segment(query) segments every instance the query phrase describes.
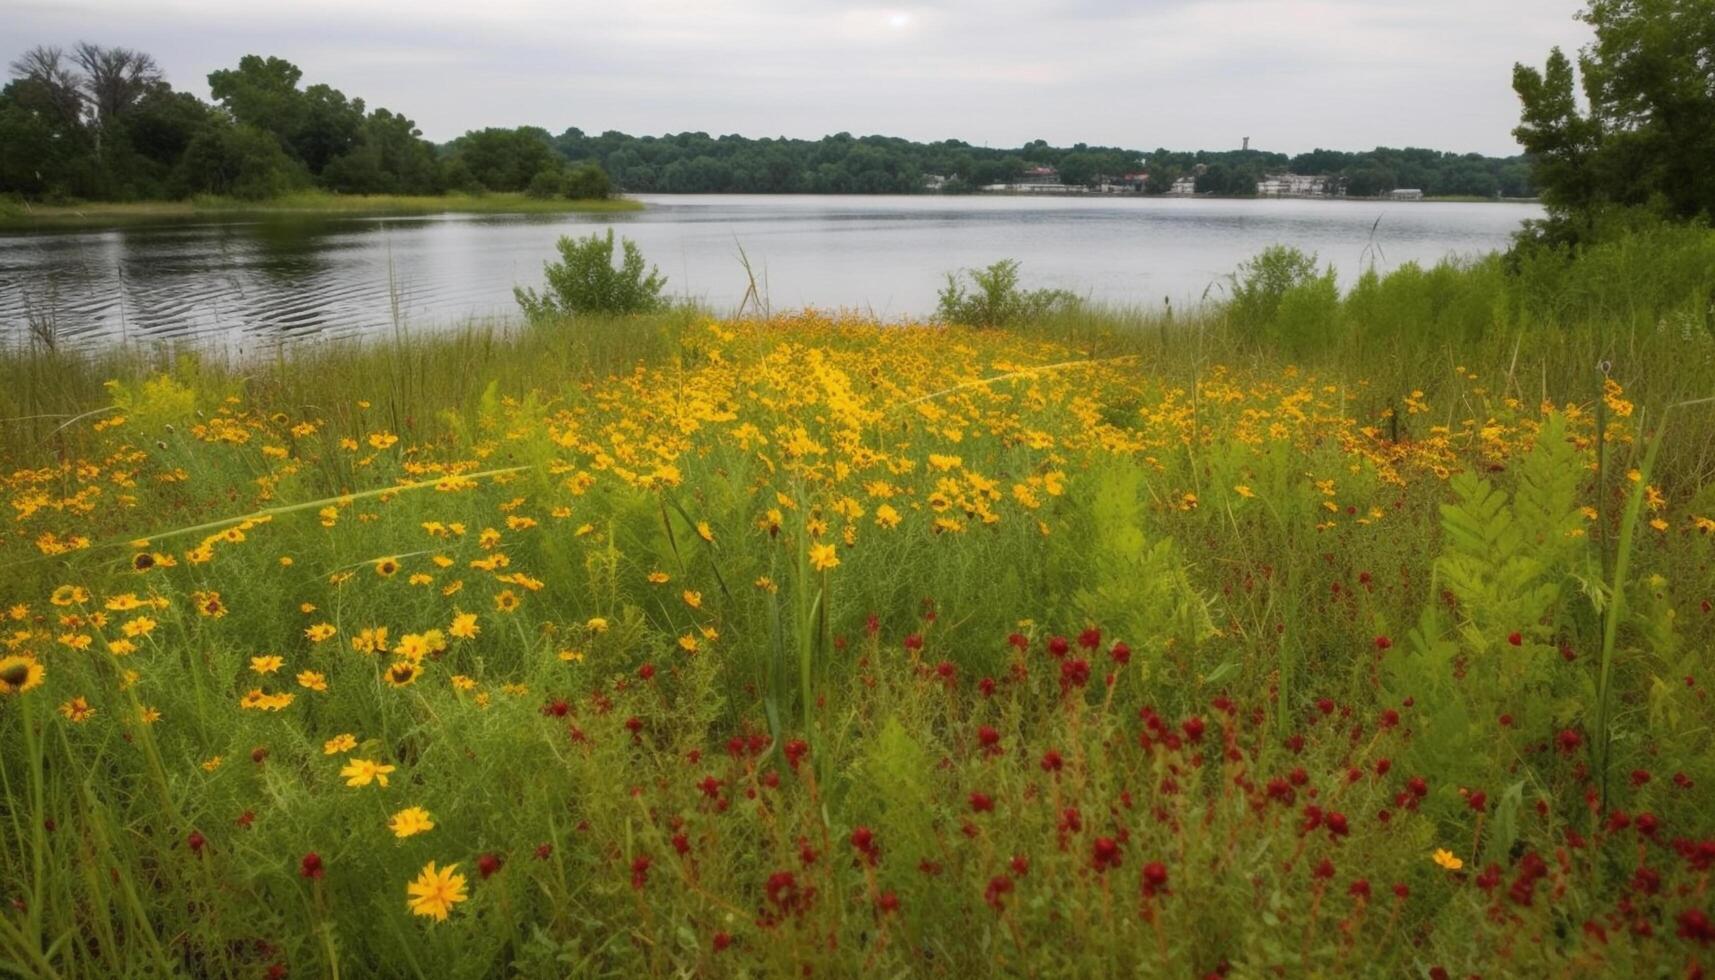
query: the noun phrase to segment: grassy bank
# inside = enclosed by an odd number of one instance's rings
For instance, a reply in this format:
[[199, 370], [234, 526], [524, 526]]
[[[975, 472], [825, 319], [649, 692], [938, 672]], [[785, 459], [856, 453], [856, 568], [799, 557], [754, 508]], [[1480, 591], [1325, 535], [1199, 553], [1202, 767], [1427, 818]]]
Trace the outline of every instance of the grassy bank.
[[96, 202], [47, 205], [0, 201], [0, 230], [22, 230], [64, 227], [99, 226], [167, 220], [285, 214], [374, 215], [406, 215], [447, 213], [510, 214], [568, 213], [581, 212], [606, 213], [641, 210], [641, 203], [627, 199], [583, 200], [533, 198], [520, 193], [504, 193], [428, 195], [344, 195], [321, 192], [303, 192], [260, 201], [202, 195], [185, 201]]
[[1342, 297], [1316, 276], [1241, 275], [1228, 305], [1189, 317], [1088, 307], [1005, 329], [889, 324], [810, 313], [732, 322], [692, 312], [301, 345], [265, 361], [226, 364], [179, 348], [13, 352], [0, 359], [5, 635], [1, 679], [0, 956], [24, 974], [673, 975], [1662, 975], [1707, 960], [1715, 751], [1706, 654], [1715, 638], [1715, 418], [1708, 233], [1669, 233], [1509, 270], [1499, 259], [1370, 278]]

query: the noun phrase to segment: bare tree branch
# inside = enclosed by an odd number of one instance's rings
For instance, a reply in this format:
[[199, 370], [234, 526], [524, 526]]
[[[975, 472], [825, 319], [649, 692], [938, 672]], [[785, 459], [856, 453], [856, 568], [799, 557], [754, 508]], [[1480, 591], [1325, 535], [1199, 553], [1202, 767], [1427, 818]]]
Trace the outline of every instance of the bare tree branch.
[[26, 51], [10, 64], [10, 68], [15, 78], [36, 83], [40, 86], [63, 121], [69, 125], [81, 124], [85, 101], [83, 89], [84, 79], [67, 62], [64, 51], [57, 47], [39, 45]]

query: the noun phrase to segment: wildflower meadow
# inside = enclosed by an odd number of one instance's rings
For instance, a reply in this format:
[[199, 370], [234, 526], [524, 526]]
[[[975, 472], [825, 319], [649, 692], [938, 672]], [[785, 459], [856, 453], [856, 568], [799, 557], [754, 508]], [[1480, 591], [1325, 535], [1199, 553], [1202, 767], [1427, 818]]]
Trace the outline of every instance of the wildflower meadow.
[[[695, 311], [327, 345], [238, 366], [175, 351], [12, 358], [6, 386], [56, 394], [6, 402], [0, 557], [0, 968], [25, 976], [1594, 976], [1700, 975], [1711, 960], [1715, 758], [1706, 666], [1715, 613], [1715, 492], [1709, 480], [1708, 350], [1648, 320], [1624, 341], [1580, 329], [1411, 334], [1413, 307], [1390, 342], [1245, 335], [1219, 315], [1176, 322], [1070, 319], [989, 330], [810, 313], [722, 320]], [[1408, 289], [1451, 295], [1410, 269], [1360, 288], [1329, 315], [1382, 323]]]

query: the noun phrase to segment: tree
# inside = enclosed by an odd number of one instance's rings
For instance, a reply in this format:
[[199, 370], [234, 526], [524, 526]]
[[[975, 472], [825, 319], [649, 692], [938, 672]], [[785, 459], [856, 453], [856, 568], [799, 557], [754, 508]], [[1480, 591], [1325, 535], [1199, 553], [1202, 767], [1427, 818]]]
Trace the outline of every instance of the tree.
[[229, 112], [235, 121], [272, 133], [284, 148], [302, 125], [303, 105], [297, 85], [302, 76], [301, 69], [281, 58], [247, 55], [241, 58], [237, 68], [217, 70], [208, 75], [210, 90], [216, 101]]
[[81, 77], [68, 64], [63, 49], [47, 46], [37, 46], [28, 50], [9, 65], [15, 78], [31, 84], [38, 94], [41, 105], [52, 110], [62, 127], [78, 127], [82, 125], [85, 100]]
[[8, 84], [0, 93], [0, 190], [38, 197], [68, 190], [65, 183], [67, 169], [76, 152], [75, 139], [68, 139], [62, 119], [39, 82], [21, 78]]
[[[1648, 206], [1675, 220], [1715, 215], [1715, 126], [1715, 10], [1709, 0], [1591, 0], [1580, 17], [1595, 29], [1595, 41], [1580, 51], [1576, 67], [1558, 47], [1551, 52], [1543, 70], [1515, 64], [1513, 86], [1521, 101], [1521, 120], [1513, 133], [1532, 158], [1533, 176], [1557, 223], [1584, 222], [1608, 206]], [[1581, 109], [1575, 94], [1580, 87], [1589, 107]]]
[[283, 194], [304, 182], [302, 170], [284, 151], [272, 134], [248, 125], [236, 124], [225, 118], [216, 118], [191, 140], [178, 166], [177, 179], [182, 190], [189, 193], [211, 193], [255, 200]]
[[546, 131], [536, 127], [520, 127], [515, 129], [491, 128], [469, 132], [451, 143], [448, 148], [451, 158], [459, 160], [478, 184], [491, 191], [523, 191], [534, 176], [545, 169], [558, 167], [561, 162]]
[[1072, 152], [1062, 157], [1058, 170], [1060, 183], [1067, 186], [1087, 186], [1094, 183], [1098, 175], [1098, 161], [1095, 155], [1087, 152]]
[[163, 80], [162, 73], [152, 57], [145, 53], [121, 47], [106, 47], [81, 41], [73, 51], [82, 72], [81, 84], [99, 129], [106, 130]]

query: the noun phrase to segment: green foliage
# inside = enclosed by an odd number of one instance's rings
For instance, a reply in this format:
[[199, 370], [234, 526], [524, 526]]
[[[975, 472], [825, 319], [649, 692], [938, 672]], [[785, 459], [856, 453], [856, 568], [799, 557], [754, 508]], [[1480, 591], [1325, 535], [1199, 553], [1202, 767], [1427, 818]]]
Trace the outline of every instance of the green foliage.
[[1530, 196], [1529, 172], [1520, 158], [1501, 159], [1409, 148], [1350, 153], [1320, 150], [1295, 157], [1263, 151], [1151, 151], [1080, 144], [1059, 148], [1039, 139], [1014, 148], [976, 146], [957, 140], [922, 143], [891, 137], [838, 133], [815, 140], [772, 139], [688, 132], [658, 136], [636, 136], [614, 131], [591, 135], [572, 127], [553, 139], [557, 150], [570, 161], [595, 161], [625, 190], [641, 192], [704, 193], [919, 193], [928, 174], [949, 178], [940, 193], [966, 193], [986, 185], [1014, 181], [1030, 166], [1055, 167], [1063, 185], [1089, 184], [1099, 178], [1146, 171], [1152, 176], [1145, 189], [1154, 194], [1166, 191], [1176, 177], [1202, 169], [1201, 191], [1238, 195], [1254, 195], [1256, 180], [1265, 173], [1290, 169], [1299, 173], [1342, 176], [1366, 170], [1381, 175], [1371, 194], [1401, 186], [1420, 187], [1432, 195], [1450, 194]]
[[653, 266], [647, 268], [639, 247], [630, 238], [622, 239], [623, 258], [619, 266], [614, 266], [614, 231], [609, 228], [605, 234], [574, 238], [562, 235], [556, 246], [561, 260], [544, 264], [547, 289], [540, 295], [533, 289], [515, 287], [515, 297], [528, 318], [534, 322], [548, 321], [577, 314], [630, 314], [652, 312], [666, 305], [661, 295], [667, 281]]
[[537, 199], [546, 199], [560, 196], [565, 193], [566, 179], [561, 170], [551, 167], [540, 171], [533, 176], [524, 191], [526, 196]]
[[488, 128], [467, 133], [446, 146], [448, 161], [458, 163], [476, 185], [492, 191], [524, 191], [534, 178], [546, 171], [558, 171], [561, 162], [555, 153], [548, 132], [536, 127], [519, 127], [515, 129]]
[[445, 164], [409, 118], [383, 108], [367, 111], [363, 102], [322, 83], [300, 88], [302, 70], [281, 58], [246, 55], [236, 67], [211, 72], [208, 83], [218, 106], [211, 107], [187, 92], [174, 92], [145, 53], [83, 44], [76, 49], [75, 66], [58, 49], [34, 48], [12, 66], [15, 78], [0, 95], [0, 193], [17, 193], [33, 199], [79, 198], [118, 201], [182, 198], [199, 194], [217, 194], [255, 200], [310, 186], [345, 194], [436, 194], [449, 187], [479, 187], [466, 166]]
[[218, 122], [204, 129], [191, 140], [178, 164], [175, 179], [187, 194], [209, 193], [250, 200], [257, 200], [283, 195], [308, 183], [307, 175], [286, 154], [275, 139], [265, 132], [249, 126]]
[[1445, 545], [1436, 567], [1443, 583], [1458, 601], [1461, 634], [1466, 648], [1483, 654], [1497, 651], [1514, 633], [1541, 643], [1549, 640], [1570, 577], [1591, 573], [1584, 563], [1574, 561], [1582, 551], [1572, 533], [1583, 529], [1573, 500], [1577, 485], [1577, 461], [1566, 446], [1562, 428], [1559, 447], [1541, 441], [1520, 470], [1518, 495], [1509, 505], [1508, 494], [1472, 472], [1458, 474], [1451, 483], [1457, 502], [1440, 506]]
[[[938, 297], [938, 317], [946, 322], [981, 327], [996, 327], [1025, 322], [1074, 310], [1082, 303], [1077, 296], [1064, 289], [1020, 289], [1019, 262], [1004, 258], [981, 270], [970, 269], [948, 274]], [[975, 289], [968, 292], [960, 276], [967, 278]]]
[[1164, 534], [1151, 541], [1146, 533], [1146, 481], [1141, 469], [1108, 467], [1091, 474], [1086, 509], [1055, 552], [1061, 579], [1086, 581], [1071, 600], [1089, 621], [1104, 623], [1128, 637], [1136, 637], [1135, 648], [1153, 669], [1170, 648], [1183, 655], [1196, 650], [1216, 633], [1206, 601], [1197, 591], [1181, 550], [1173, 538]]
[[1581, 238], [1582, 220], [1608, 206], [1646, 207], [1678, 220], [1715, 216], [1715, 176], [1707, 162], [1715, 157], [1715, 17], [1707, 0], [1590, 0], [1580, 18], [1594, 29], [1595, 41], [1580, 51], [1576, 66], [1558, 47], [1552, 51], [1543, 70], [1516, 64], [1513, 83], [1523, 105], [1516, 136], [1533, 160], [1535, 178], [1553, 212], [1551, 221], [1561, 238]]
[[1341, 303], [1332, 268], [1318, 273], [1316, 256], [1289, 246], [1275, 245], [1243, 264], [1229, 279], [1231, 285], [1227, 312], [1242, 335], [1280, 342], [1289, 350], [1300, 351], [1330, 341], [1338, 328]]
[[590, 162], [571, 167], [566, 173], [564, 193], [567, 197], [578, 200], [599, 200], [607, 198], [612, 194], [612, 187], [608, 175], [599, 167]]

